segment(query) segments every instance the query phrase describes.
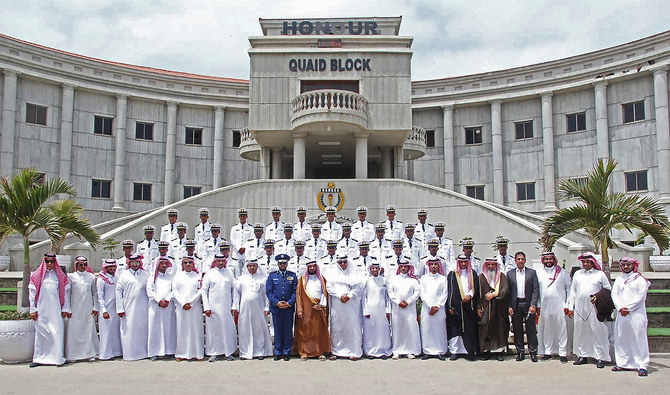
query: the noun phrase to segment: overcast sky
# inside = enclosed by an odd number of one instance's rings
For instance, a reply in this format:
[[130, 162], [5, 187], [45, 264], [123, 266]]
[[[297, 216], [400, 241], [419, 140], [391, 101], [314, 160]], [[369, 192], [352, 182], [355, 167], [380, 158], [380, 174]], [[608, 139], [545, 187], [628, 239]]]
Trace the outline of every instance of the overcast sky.
[[107, 60], [193, 73], [247, 79], [249, 75], [248, 37], [262, 35], [258, 18], [281, 18], [402, 16], [400, 35], [414, 37], [412, 68], [412, 80], [439, 78], [497, 70], [567, 57], [632, 41], [670, 29], [670, 4], [669, 0], [639, 1], [596, 0], [584, 1], [495, 1], [458, 0], [442, 1], [361, 0], [329, 1], [191, 0], [93, 1], [89, 0], [43, 1], [3, 1], [0, 33], [47, 46]]

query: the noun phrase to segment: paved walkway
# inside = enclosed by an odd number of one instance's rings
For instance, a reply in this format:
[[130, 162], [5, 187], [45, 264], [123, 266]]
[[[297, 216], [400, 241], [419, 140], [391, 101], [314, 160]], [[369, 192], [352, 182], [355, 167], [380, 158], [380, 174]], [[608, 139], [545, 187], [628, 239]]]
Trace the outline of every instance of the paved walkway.
[[472, 393], [492, 393], [514, 388], [514, 393], [544, 394], [549, 393], [612, 393], [626, 391], [644, 393], [666, 388], [670, 378], [670, 354], [653, 354], [648, 377], [640, 378], [633, 372], [610, 372], [611, 365], [599, 370], [592, 364], [581, 366], [560, 363], [557, 359], [533, 363], [528, 359], [518, 363], [510, 356], [505, 362], [491, 361], [482, 362], [423, 360], [363, 360], [352, 362], [347, 360], [329, 361], [308, 360], [274, 361], [270, 358], [261, 361], [177, 362], [173, 360], [125, 362], [121, 361], [101, 361], [70, 364], [62, 367], [39, 367], [31, 369], [27, 364], [11, 365], [0, 363], [0, 391], [3, 395], [32, 393], [83, 394], [98, 393], [102, 394], [113, 393], [117, 395], [191, 393], [211, 393], [214, 389], [225, 393], [308, 394], [317, 391], [321, 394], [366, 393], [451, 393], [465, 391]]

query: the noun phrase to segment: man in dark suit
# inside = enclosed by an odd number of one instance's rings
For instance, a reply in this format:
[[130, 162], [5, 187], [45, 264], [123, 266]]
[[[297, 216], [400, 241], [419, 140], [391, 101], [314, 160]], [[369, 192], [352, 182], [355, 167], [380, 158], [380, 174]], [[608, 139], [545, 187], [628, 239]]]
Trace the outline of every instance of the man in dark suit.
[[524, 345], [524, 321], [525, 323], [525, 330], [528, 343], [528, 348], [532, 362], [537, 362], [537, 350], [538, 344], [536, 326], [536, 311], [539, 301], [539, 283], [535, 270], [525, 267], [526, 257], [524, 252], [516, 252], [515, 257], [516, 269], [509, 270], [506, 275], [509, 283], [510, 301], [509, 315], [512, 317], [512, 322], [514, 333], [514, 342], [517, 353], [516, 361], [521, 361], [525, 359]]

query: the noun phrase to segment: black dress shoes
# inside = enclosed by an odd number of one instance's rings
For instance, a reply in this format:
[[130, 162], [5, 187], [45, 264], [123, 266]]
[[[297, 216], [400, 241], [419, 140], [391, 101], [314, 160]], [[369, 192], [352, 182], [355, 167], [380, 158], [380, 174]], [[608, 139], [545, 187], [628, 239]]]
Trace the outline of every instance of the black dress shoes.
[[599, 358], [596, 362], [596, 364], [597, 368], [601, 369], [605, 367], [604, 362], [600, 359]]
[[504, 357], [503, 357], [502, 353], [498, 353], [497, 357], [496, 355], [496, 360], [498, 361], [502, 361], [500, 362], [504, 361]]
[[533, 353], [531, 353], [530, 356], [531, 361], [534, 363], [538, 362], [537, 354]]
[[288, 355], [284, 355], [283, 358], [284, 361], [290, 361], [290, 356]]
[[573, 361], [573, 365], [582, 365], [587, 364], [587, 358], [585, 357], [579, 357], [574, 363]]
[[548, 360], [552, 359], [552, 356], [550, 355], [545, 355], [543, 356], [542, 356], [541, 360]]
[[451, 361], [455, 361], [459, 359], [459, 355], [457, 354], [452, 354], [449, 359]]
[[38, 363], [33, 362], [31, 363], [30, 363], [29, 367], [32, 368], [40, 366], [40, 364]]
[[442, 354], [438, 354], [437, 357], [440, 361], [445, 361], [445, 356]]
[[518, 353], [517, 358], [516, 356], [516, 361], [523, 361], [525, 359], [525, 355], [522, 351], [522, 353]]
[[561, 356], [560, 358], [560, 362], [563, 363], [567, 363], [568, 361], [568, 360], [567, 356]]
[[423, 360], [427, 360], [432, 357], [430, 356], [432, 355], [425, 354], [419, 359]]
[[274, 361], [280, 361], [282, 358], [282, 356], [280, 355], [275, 355], [274, 357]]

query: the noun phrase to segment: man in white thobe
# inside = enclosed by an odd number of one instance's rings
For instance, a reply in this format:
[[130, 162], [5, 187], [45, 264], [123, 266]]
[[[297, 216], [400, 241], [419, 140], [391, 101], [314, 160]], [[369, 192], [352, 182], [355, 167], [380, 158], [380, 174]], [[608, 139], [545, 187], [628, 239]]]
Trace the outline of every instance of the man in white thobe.
[[99, 360], [112, 360], [117, 357], [122, 356], [122, 351], [120, 329], [120, 318], [116, 313], [116, 287], [119, 277], [116, 273], [117, 269], [116, 260], [107, 258], [103, 264], [101, 272], [97, 275], [96, 284], [99, 312], [98, 322], [99, 332]]
[[205, 345], [205, 354], [210, 355], [209, 362], [216, 362], [221, 354], [228, 360], [233, 360], [233, 354], [237, 348], [237, 336], [233, 314], [232, 303], [234, 287], [234, 277], [232, 271], [226, 268], [227, 261], [223, 255], [217, 253], [210, 269], [203, 278], [201, 291], [204, 311], [206, 318], [206, 330], [208, 334]]
[[177, 338], [176, 343], [175, 358], [177, 362], [194, 358], [201, 362], [204, 357], [204, 326], [202, 317], [203, 309], [201, 301], [200, 286], [201, 275], [195, 270], [193, 259], [189, 257], [184, 257], [181, 261], [182, 270], [175, 274], [172, 285], [172, 291], [175, 305], [176, 319], [177, 324], [176, 329], [176, 334]]
[[98, 353], [98, 339], [95, 318], [98, 314], [97, 300], [96, 277], [88, 264], [87, 258], [79, 255], [75, 260], [75, 272], [68, 274], [70, 285], [70, 300], [71, 314], [67, 323], [66, 346], [66, 360], [71, 361], [89, 359], [93, 360]]
[[247, 261], [243, 273], [235, 282], [233, 298], [233, 309], [238, 318], [239, 344], [239, 356], [241, 360], [249, 360], [255, 358], [261, 360], [273, 353], [272, 340], [268, 326], [266, 317], [270, 314], [269, 303], [266, 293], [266, 275], [263, 269], [254, 261]]
[[172, 286], [172, 282], [174, 278], [174, 270], [171, 261], [166, 257], [161, 257], [154, 271], [147, 281], [147, 293], [149, 300], [148, 325], [148, 345], [147, 352], [152, 361], [155, 361], [162, 357], [175, 354], [176, 344], [176, 321], [175, 308], [173, 300]]
[[421, 315], [421, 334], [422, 350], [424, 355], [421, 359], [427, 359], [431, 357], [436, 357], [442, 361], [445, 359], [444, 355], [448, 349], [448, 342], [446, 328], [446, 310], [445, 306], [448, 295], [448, 282], [442, 266], [442, 261], [438, 258], [434, 257], [427, 260], [427, 268], [429, 271], [420, 278], [420, 294], [422, 302]]
[[538, 340], [538, 354], [543, 355], [542, 360], [550, 360], [553, 354], [558, 354], [562, 363], [567, 363], [567, 346], [568, 336], [566, 318], [568, 310], [568, 299], [571, 283], [570, 275], [558, 265], [556, 257], [553, 252], [544, 252], [541, 257], [543, 267], [536, 270], [540, 287], [540, 304], [537, 330]]
[[29, 288], [30, 316], [35, 323], [35, 340], [33, 358], [30, 368], [42, 365], [61, 365], [65, 363], [64, 352], [64, 320], [70, 311], [68, 294], [70, 286], [67, 276], [57, 263], [55, 254], [47, 253], [39, 267], [31, 274]]
[[363, 286], [363, 353], [370, 358], [380, 358], [386, 360], [392, 353], [392, 343], [390, 335], [390, 328], [389, 324], [391, 308], [391, 303], [387, 293], [388, 285], [388, 281], [386, 277], [381, 275], [381, 267], [379, 263], [375, 261], [368, 266], [369, 274]]
[[647, 319], [645, 303], [647, 293], [650, 283], [638, 270], [639, 262], [633, 258], [625, 257], [620, 259], [620, 267], [623, 273], [615, 280], [612, 292], [612, 298], [617, 310], [617, 315], [615, 323], [615, 354], [616, 366], [612, 368], [613, 371], [630, 370], [637, 370], [639, 376], [643, 377], [648, 375], [649, 355], [647, 336]]
[[609, 350], [608, 329], [604, 322], [600, 322], [597, 318], [597, 311], [595, 307], [595, 298], [591, 297], [603, 288], [612, 289], [606, 276], [601, 270], [601, 266], [598, 257], [593, 253], [587, 252], [579, 256], [582, 268], [574, 274], [569, 297], [569, 317], [574, 318], [574, 340], [573, 347], [579, 359], [572, 364], [577, 365], [587, 364], [587, 357], [596, 359], [597, 368], [604, 368], [604, 362], [611, 360]]
[[390, 277], [388, 284], [388, 292], [392, 305], [391, 319], [393, 338], [393, 359], [397, 359], [406, 354], [408, 359], [413, 359], [421, 353], [421, 343], [420, 332], [417, 320], [416, 302], [420, 294], [420, 284], [413, 272], [414, 267], [407, 259], [403, 258], [399, 262], [398, 272], [394, 275]]
[[337, 265], [330, 268], [326, 275], [326, 288], [329, 295], [330, 313], [330, 331], [332, 359], [339, 357], [354, 360], [360, 359], [362, 352], [362, 344], [361, 301], [360, 297], [362, 285], [359, 276], [349, 265], [346, 254], [337, 255]]
[[135, 254], [129, 258], [129, 267], [119, 277], [116, 288], [116, 307], [117, 313], [121, 320], [120, 328], [123, 356], [124, 361], [132, 361], [147, 358], [148, 322], [148, 306], [149, 302], [146, 287], [149, 275], [142, 267], [142, 261], [140, 256]]

